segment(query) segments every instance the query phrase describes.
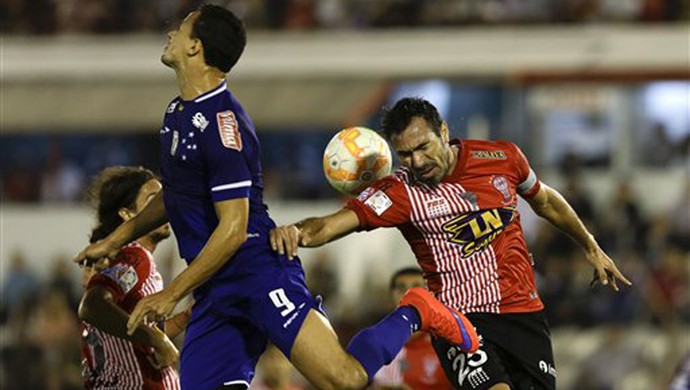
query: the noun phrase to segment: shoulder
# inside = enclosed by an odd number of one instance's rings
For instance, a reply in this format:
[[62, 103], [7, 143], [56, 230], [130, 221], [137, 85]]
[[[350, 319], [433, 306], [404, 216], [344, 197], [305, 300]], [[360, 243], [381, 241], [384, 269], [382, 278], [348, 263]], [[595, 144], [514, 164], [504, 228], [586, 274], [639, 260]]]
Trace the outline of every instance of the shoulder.
[[512, 142], [501, 140], [492, 141], [478, 140], [462, 140], [462, 147], [467, 149], [468, 157], [476, 159], [494, 159], [499, 160], [506, 159], [515, 153], [517, 146]]
[[166, 112], [165, 110], [166, 115], [174, 113], [180, 103], [181, 100], [179, 96], [176, 96], [175, 98], [170, 101], [166, 107]]
[[413, 176], [409, 168], [403, 166], [399, 166], [393, 173], [393, 174], [387, 177], [390, 180], [391, 184], [399, 187], [403, 187], [411, 184], [413, 180]]
[[131, 266], [136, 268], [142, 265], [147, 265], [152, 259], [152, 254], [138, 243], [134, 242], [122, 248], [118, 253], [113, 264], [123, 264]]
[[111, 263], [109, 267], [100, 271], [90, 280], [89, 285], [94, 285], [99, 284], [109, 286], [116, 285], [125, 295], [129, 292], [143, 280], [144, 280], [150, 271], [152, 260], [152, 256], [146, 249], [133, 242], [119, 251], [116, 257]]
[[205, 141], [219, 147], [240, 151], [244, 148], [241, 131], [244, 122], [242, 118], [243, 112], [241, 108], [235, 105], [228, 95], [220, 97], [212, 102], [198, 113], [199, 118], [192, 117], [192, 124], [200, 130]]

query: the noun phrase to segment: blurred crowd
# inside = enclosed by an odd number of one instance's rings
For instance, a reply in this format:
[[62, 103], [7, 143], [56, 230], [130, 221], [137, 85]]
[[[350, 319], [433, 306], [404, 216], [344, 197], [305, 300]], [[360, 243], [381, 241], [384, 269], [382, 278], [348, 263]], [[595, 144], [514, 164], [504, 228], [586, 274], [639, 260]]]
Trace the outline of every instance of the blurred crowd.
[[[344, 28], [353, 29], [430, 26], [456, 26], [486, 24], [581, 23], [600, 22], [669, 22], [688, 19], [689, 7], [687, 0], [569, 0], [563, 1], [539, 0], [324, 0], [216, 0], [211, 2], [227, 6], [243, 17], [250, 28], [301, 30]], [[2, 32], [21, 34], [88, 33], [115, 33], [161, 31], [170, 23], [178, 20], [200, 4], [200, 0], [7, 0], [0, 3], [0, 24]]]

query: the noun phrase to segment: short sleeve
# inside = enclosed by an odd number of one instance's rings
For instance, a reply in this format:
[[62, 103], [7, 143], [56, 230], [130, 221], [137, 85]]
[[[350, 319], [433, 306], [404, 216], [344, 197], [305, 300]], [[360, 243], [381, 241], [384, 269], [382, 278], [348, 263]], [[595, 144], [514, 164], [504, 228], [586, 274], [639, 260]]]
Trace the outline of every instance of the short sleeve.
[[243, 148], [242, 138], [237, 119], [231, 110], [216, 113], [216, 118], [204, 132], [203, 136], [204, 140], [202, 151], [207, 171], [207, 184], [214, 202], [232, 199], [249, 197], [249, 192], [252, 185], [252, 179], [250, 169]]
[[135, 247], [126, 247], [121, 250], [108, 268], [100, 271], [90, 278], [87, 287], [100, 286], [108, 288], [113, 295], [116, 302], [120, 303], [131, 293], [139, 291], [143, 283], [146, 279], [150, 270], [150, 262], [147, 255], [143, 249]]
[[357, 214], [360, 225], [360, 230], [371, 230], [380, 227], [390, 227], [400, 225], [409, 221], [410, 217], [410, 202], [403, 184], [396, 179], [391, 177], [387, 177], [376, 182], [371, 186], [366, 189], [356, 198], [349, 201], [345, 207], [352, 210]]
[[523, 197], [528, 198], [536, 195], [540, 188], [540, 182], [530, 165], [527, 159], [519, 148], [515, 144], [511, 144], [514, 151], [514, 159], [517, 169], [518, 182], [517, 185], [517, 192]]

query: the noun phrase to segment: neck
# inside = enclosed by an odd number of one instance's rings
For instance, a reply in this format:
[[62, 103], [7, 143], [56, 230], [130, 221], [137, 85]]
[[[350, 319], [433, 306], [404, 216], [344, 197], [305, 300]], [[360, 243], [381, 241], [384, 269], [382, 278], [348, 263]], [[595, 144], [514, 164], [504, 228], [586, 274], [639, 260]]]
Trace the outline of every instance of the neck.
[[458, 160], [459, 148], [456, 146], [448, 144], [447, 148], [447, 152], [449, 160], [449, 165], [448, 170], [446, 174], [446, 176], [450, 176], [454, 171]]
[[158, 242], [154, 240], [148, 235], [146, 235], [136, 240], [137, 243], [146, 249], [150, 252], [153, 253], [155, 250]]
[[216, 68], [205, 65], [198, 65], [188, 64], [175, 70], [176, 74], [178, 88], [180, 92], [180, 97], [184, 100], [191, 100], [217, 87], [225, 78], [225, 74]]

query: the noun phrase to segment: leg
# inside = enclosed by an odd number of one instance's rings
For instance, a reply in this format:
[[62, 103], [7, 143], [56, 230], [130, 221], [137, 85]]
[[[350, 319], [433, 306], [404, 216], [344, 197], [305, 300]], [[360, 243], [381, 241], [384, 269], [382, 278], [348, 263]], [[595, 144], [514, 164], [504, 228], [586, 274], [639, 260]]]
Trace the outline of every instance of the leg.
[[[403, 300], [403, 304], [409, 304], [414, 307], [403, 305], [392, 312], [380, 322], [359, 332], [352, 340], [346, 352], [342, 350], [327, 320], [312, 309], [303, 322], [292, 348], [290, 356], [296, 367], [310, 380], [320, 388], [349, 389], [364, 387], [380, 368], [393, 360], [412, 334], [423, 325], [428, 326], [429, 330], [443, 328], [438, 324], [445, 325], [446, 335], [452, 335], [466, 348], [476, 348], [478, 342], [473, 326], [470, 332], [464, 331], [465, 325], [459, 325], [459, 317], [465, 318], [461, 314], [452, 312], [433, 298], [429, 293], [422, 293], [410, 290]], [[326, 361], [325, 355], [331, 359]]]
[[503, 315], [506, 317], [503, 321], [506, 329], [510, 329], [510, 338], [515, 341], [508, 343], [504, 343], [504, 349], [511, 361], [513, 368], [509, 370], [513, 383], [517, 389], [556, 390], [556, 372], [548, 325], [542, 312]]
[[210, 309], [200, 310], [207, 302], [198, 300], [199, 305], [193, 313], [185, 335], [185, 340], [180, 363], [180, 380], [182, 390], [210, 390], [221, 389], [242, 390], [247, 388], [253, 377], [256, 363], [266, 344], [266, 338], [258, 329], [236, 317], [228, 318]]
[[319, 304], [308, 291], [302, 277], [301, 269], [288, 272], [272, 274], [270, 280], [263, 292], [254, 297], [251, 316], [273, 344], [291, 361], [302, 374], [320, 389], [352, 389], [363, 388], [382, 366], [389, 363], [398, 353], [412, 333], [420, 327], [419, 314], [411, 307], [405, 306], [397, 309], [379, 323], [362, 331], [354, 337], [348, 349], [349, 353], [343, 350], [327, 320], [319, 311]]
[[290, 360], [301, 373], [319, 389], [335, 389], [340, 390], [364, 388], [368, 382], [368, 376], [362, 365], [353, 357], [345, 351], [339, 343], [334, 332], [329, 323], [321, 314], [312, 309], [307, 315], [294, 342], [290, 356]]
[[265, 290], [255, 298], [251, 315], [263, 329], [268, 338], [291, 360], [298, 370], [319, 388], [341, 390], [363, 388], [381, 367], [391, 362], [411, 335], [418, 330], [426, 330], [462, 345], [463, 350], [476, 349], [478, 342], [474, 329], [463, 315], [441, 304], [428, 291], [421, 289], [411, 289], [402, 300], [401, 305], [383, 320], [357, 334], [348, 347], [348, 352], [343, 350], [327, 320], [317, 312], [318, 304], [309, 293], [303, 280], [303, 271], [300, 269], [273, 275]]

